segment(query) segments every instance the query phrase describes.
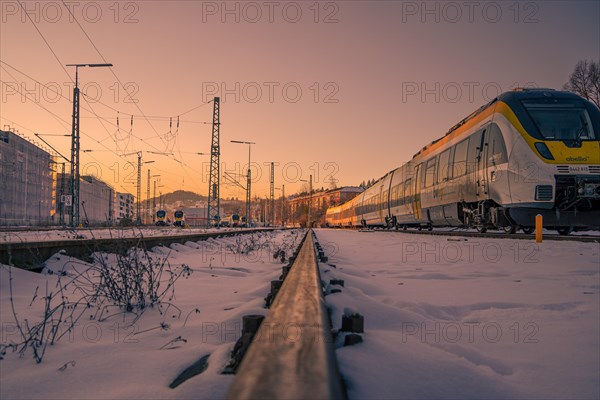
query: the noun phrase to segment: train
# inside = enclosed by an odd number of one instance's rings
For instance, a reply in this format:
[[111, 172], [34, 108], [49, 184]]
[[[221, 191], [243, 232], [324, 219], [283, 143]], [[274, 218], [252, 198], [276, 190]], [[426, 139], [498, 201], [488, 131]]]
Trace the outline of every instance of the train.
[[233, 214], [231, 215], [226, 217], [220, 221], [220, 226], [225, 227], [239, 227], [240, 225], [240, 216], [237, 214]]
[[165, 210], [158, 210], [156, 213], [156, 219], [155, 224], [158, 226], [165, 226], [167, 225], [166, 218], [166, 214], [167, 214]]
[[179, 227], [184, 227], [185, 225], [185, 218], [184, 213], [182, 210], [178, 210], [174, 212], [174, 220], [173, 225]]
[[372, 227], [433, 229], [442, 226], [474, 228], [483, 233], [490, 228], [512, 233], [520, 229], [526, 234], [534, 231], [536, 214], [542, 215], [544, 228], [556, 230], [563, 236], [575, 230], [600, 229], [600, 111], [594, 104], [573, 93], [548, 89], [517, 89], [502, 94], [481, 107], [455, 125], [443, 136], [424, 147], [405, 164], [389, 172], [356, 197], [340, 205], [328, 208], [326, 212], [326, 227]]

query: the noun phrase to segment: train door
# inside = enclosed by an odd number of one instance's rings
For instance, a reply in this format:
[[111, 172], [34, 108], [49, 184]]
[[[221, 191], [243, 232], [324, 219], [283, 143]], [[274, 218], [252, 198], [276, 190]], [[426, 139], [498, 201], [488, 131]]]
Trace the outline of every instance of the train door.
[[[383, 182], [380, 186], [379, 195], [377, 196], [377, 200], [378, 204], [377, 205], [379, 221], [383, 221], [384, 219], [384, 204], [386, 200], [384, 197], [384, 192], [383, 188], [384, 188]], [[387, 217], [387, 213], [386, 211], [386, 215]]]
[[414, 192], [413, 209], [414, 217], [415, 221], [419, 221], [421, 218], [421, 201], [420, 194], [421, 180], [421, 176], [422, 164], [416, 165], [414, 177], [415, 177], [413, 184], [414, 184]]
[[488, 141], [488, 129], [486, 128], [481, 132], [481, 136], [477, 145], [476, 166], [476, 180], [477, 200], [483, 200], [488, 198], [489, 189], [488, 168], [488, 152], [489, 148]]
[[505, 168], [508, 159], [506, 146], [500, 129], [497, 124], [493, 123], [488, 128], [488, 132], [486, 141], [487, 145], [488, 156], [486, 159], [488, 173], [487, 175], [489, 184], [488, 187], [488, 194], [489, 198], [497, 199], [503, 202], [510, 202], [509, 195], [507, 175], [502, 173], [501, 168]]

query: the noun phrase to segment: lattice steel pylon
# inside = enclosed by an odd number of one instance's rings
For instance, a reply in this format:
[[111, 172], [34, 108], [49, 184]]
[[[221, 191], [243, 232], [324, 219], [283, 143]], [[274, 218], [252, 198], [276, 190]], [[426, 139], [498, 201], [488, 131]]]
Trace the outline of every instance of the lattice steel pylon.
[[274, 162], [271, 162], [270, 169], [270, 225], [274, 225], [275, 223], [275, 213], [274, 186]]
[[151, 214], [150, 213], [150, 195], [151, 177], [151, 173], [149, 168], [148, 167], [147, 177], [147, 181], [146, 202], [146, 218], [147, 216], [145, 223], [147, 224], [149, 223]]
[[216, 224], [218, 228], [220, 224], [220, 140], [220, 97], [215, 97], [213, 101], [214, 106], [213, 111], [212, 136], [211, 143], [211, 154], [210, 169], [207, 212], [208, 225]]
[[80, 165], [80, 139], [79, 124], [80, 120], [79, 115], [79, 105], [80, 93], [77, 84], [77, 74], [76, 76], [76, 84], [74, 88], [73, 97], [72, 131], [71, 158], [71, 162], [70, 191], [72, 204], [71, 207], [71, 215], [70, 222], [72, 227], [76, 227], [79, 225], [80, 217], [79, 211], [80, 209], [79, 205], [80, 171], [79, 169]]

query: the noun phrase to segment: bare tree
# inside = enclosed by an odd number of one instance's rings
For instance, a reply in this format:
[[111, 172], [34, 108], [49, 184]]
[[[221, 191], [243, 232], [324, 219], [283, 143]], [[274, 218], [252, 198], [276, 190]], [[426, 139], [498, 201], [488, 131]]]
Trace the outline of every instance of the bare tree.
[[569, 81], [564, 85], [564, 89], [578, 94], [596, 104], [596, 106], [600, 107], [600, 62], [584, 60], [577, 62], [574, 70], [570, 76]]

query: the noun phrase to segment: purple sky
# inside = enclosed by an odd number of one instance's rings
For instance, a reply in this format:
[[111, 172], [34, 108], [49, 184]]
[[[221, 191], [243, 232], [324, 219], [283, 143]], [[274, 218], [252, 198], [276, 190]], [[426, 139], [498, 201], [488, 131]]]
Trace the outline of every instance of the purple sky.
[[[82, 102], [82, 149], [97, 150], [82, 155], [82, 173], [95, 173], [121, 191], [135, 192], [135, 172], [127, 163], [136, 157], [119, 155], [142, 150], [153, 174], [161, 174], [162, 192], [183, 189], [207, 193], [208, 157], [190, 154], [209, 150], [212, 118], [212, 103], [183, 114], [217, 96], [221, 96], [221, 159], [224, 168], [237, 175], [247, 162], [247, 146], [231, 144], [230, 140], [253, 140], [252, 161], [257, 163], [255, 193], [262, 197], [268, 193], [268, 162], [276, 161], [276, 187], [286, 184], [286, 194], [294, 193], [312, 173], [316, 187], [329, 186], [332, 177], [338, 185], [356, 185], [363, 180], [377, 178], [410, 159], [424, 145], [444, 134], [447, 129], [500, 92], [522, 85], [562, 88], [578, 59], [600, 59], [600, 2], [594, 1], [403, 2], [399, 1], [277, 2], [127, 1], [66, 2], [83, 31], [61, 1], [26, 1], [27, 16], [15, 1], [2, 0], [0, 36], [1, 126], [9, 125], [32, 138], [34, 133], [70, 134], [73, 68], [62, 69], [61, 64], [111, 62], [113, 69], [80, 69], [80, 84], [94, 103]], [[68, 157], [71, 140], [54, 136], [46, 138]], [[243, 190], [223, 185], [221, 195], [243, 197]], [[119, 81], [131, 92], [138, 105], [131, 103]], [[150, 151], [174, 153], [168, 156], [146, 153]], [[133, 129], [129, 136], [131, 114], [135, 114]]]

